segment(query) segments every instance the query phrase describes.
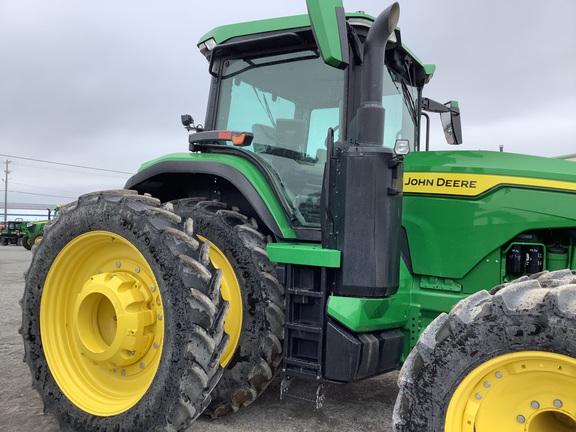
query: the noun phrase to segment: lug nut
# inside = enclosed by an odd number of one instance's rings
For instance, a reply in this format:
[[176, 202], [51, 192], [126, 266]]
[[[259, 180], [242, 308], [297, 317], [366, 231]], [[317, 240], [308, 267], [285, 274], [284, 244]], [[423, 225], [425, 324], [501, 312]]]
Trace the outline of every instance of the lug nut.
[[526, 420], [524, 416], [520, 415], [517, 416], [517, 421], [520, 423], [524, 423]]
[[563, 405], [562, 401], [558, 399], [555, 399], [553, 403], [556, 408], [561, 408]]
[[539, 402], [537, 401], [532, 401], [531, 403], [531, 407], [534, 409], [538, 409], [540, 406]]

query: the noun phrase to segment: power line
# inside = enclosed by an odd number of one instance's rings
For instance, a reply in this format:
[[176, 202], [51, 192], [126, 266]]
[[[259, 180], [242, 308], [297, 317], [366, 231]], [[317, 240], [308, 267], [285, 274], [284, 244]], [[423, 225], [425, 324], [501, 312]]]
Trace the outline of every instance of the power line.
[[11, 181], [10, 183], [11, 185], [15, 185], [27, 187], [30, 187], [34, 189], [42, 189], [58, 193], [68, 193], [71, 191], [63, 189], [59, 189], [52, 187], [44, 187], [32, 184], [29, 184]]
[[9, 192], [14, 193], [24, 194], [31, 195], [49, 197], [62, 198], [71, 199], [75, 199], [75, 197], [62, 196], [49, 194], [44, 194], [28, 192], [19, 191], [13, 190], [9, 190]]
[[98, 171], [110, 172], [115, 173], [132, 175], [134, 173], [121, 171], [106, 169], [98, 168], [72, 164], [57, 162], [43, 160], [23, 157], [14, 156], [12, 155], [0, 154], [0, 156], [8, 157], [16, 159], [26, 160], [31, 161], [57, 165], [72, 167], [86, 169]]

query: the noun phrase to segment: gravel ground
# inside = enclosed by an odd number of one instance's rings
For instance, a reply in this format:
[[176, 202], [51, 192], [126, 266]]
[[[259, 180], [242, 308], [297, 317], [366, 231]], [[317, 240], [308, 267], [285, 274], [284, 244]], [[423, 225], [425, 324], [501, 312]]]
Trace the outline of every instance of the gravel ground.
[[[244, 432], [326, 432], [387, 431], [391, 430], [392, 411], [397, 392], [396, 383], [397, 373], [390, 373], [383, 376], [344, 386], [330, 386], [326, 392], [326, 400], [322, 409], [316, 411], [312, 404], [288, 400], [282, 401], [278, 398], [280, 384], [278, 378], [271, 384], [263, 396], [251, 405], [230, 416], [215, 420], [200, 418], [187, 431], [222, 432], [227, 431]], [[32, 387], [29, 369], [23, 361], [22, 337], [18, 334], [21, 317], [21, 310], [19, 304], [24, 288], [23, 274], [29, 265], [32, 253], [19, 246], [0, 247], [0, 304], [5, 310], [0, 316], [0, 360], [3, 366], [0, 376], [0, 431], [53, 432], [59, 430], [57, 423], [51, 416], [44, 415], [40, 397]], [[309, 383], [300, 383], [298, 390], [311, 397], [316, 388]]]

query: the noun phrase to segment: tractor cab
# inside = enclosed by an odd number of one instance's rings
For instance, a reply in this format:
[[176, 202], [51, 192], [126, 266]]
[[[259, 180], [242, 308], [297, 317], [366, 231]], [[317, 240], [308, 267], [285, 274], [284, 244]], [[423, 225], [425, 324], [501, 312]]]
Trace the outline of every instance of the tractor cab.
[[[327, 62], [318, 46], [307, 15], [218, 27], [200, 39], [199, 48], [209, 61], [213, 83], [205, 127], [210, 130], [241, 131], [254, 135], [251, 144], [236, 146], [231, 143], [225, 148], [211, 147], [214, 152], [234, 152], [252, 160], [274, 181], [284, 204], [302, 227], [319, 227], [321, 222], [320, 205], [325, 163], [330, 156], [328, 146], [331, 140], [340, 144], [336, 147], [359, 143], [365, 123], [358, 115], [362, 97], [362, 77], [372, 62], [363, 54], [365, 41], [375, 18], [362, 13], [345, 15], [343, 48], [347, 58], [336, 66]], [[402, 44], [400, 31], [396, 27], [385, 45], [385, 68], [381, 64], [378, 71], [382, 88], [381, 104], [385, 111], [386, 126], [381, 122], [382, 145], [391, 151], [400, 144], [402, 153], [417, 150], [421, 89], [433, 75], [433, 66], [423, 64]], [[193, 134], [190, 139], [193, 143], [197, 139]]]

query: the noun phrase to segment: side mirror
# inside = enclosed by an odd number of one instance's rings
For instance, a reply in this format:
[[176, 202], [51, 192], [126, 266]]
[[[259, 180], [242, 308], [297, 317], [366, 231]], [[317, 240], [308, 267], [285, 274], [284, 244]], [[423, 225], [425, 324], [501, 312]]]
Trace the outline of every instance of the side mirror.
[[457, 101], [451, 101], [445, 104], [449, 110], [440, 114], [442, 124], [446, 140], [447, 140], [448, 144], [455, 145], [462, 144], [462, 132], [461, 125], [460, 112]]
[[[447, 102], [446, 104], [442, 104], [427, 98], [422, 98], [422, 110], [428, 112], [439, 113], [441, 116], [441, 120], [445, 136], [448, 144], [457, 145], [462, 144], [462, 133], [459, 107], [458, 102], [454, 101]], [[426, 148], [428, 149], [428, 143]]]

